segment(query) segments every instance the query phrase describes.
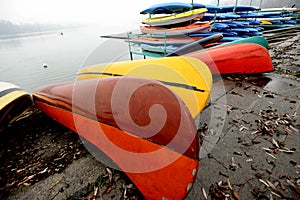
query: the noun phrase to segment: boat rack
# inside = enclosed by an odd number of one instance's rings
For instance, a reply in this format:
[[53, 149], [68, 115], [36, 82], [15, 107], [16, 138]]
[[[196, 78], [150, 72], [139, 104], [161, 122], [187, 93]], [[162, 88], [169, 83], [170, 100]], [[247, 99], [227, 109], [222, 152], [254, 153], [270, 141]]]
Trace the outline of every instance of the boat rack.
[[[139, 33], [134, 33], [128, 32], [127, 35], [127, 40], [129, 49], [130, 59], [133, 60], [133, 55], [139, 55], [143, 56], [144, 59], [146, 59], [146, 57], [152, 57], [156, 58], [161, 57], [165, 57], [167, 53], [166, 47], [167, 49], [166, 40], [166, 34], [162, 35], [143, 34]], [[143, 44], [143, 42], [137, 40], [144, 38], [143, 37], [151, 38], [155, 39], [156, 38], [163, 38], [164, 42], [163, 47], [163, 51], [161, 52], [154, 52], [143, 50], [141, 44]]]

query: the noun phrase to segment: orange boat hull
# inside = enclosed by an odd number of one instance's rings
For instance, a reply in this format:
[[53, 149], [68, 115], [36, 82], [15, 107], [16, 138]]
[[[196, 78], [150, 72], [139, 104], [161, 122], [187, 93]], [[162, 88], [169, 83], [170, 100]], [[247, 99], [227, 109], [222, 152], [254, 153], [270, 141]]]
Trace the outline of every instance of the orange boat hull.
[[[198, 170], [199, 162], [198, 156], [199, 152], [199, 145], [193, 120], [188, 110], [180, 99], [171, 91], [162, 84], [156, 81], [145, 79], [126, 77], [122, 84], [118, 85], [119, 78], [96, 79], [79, 81], [72, 83], [53, 85], [40, 89], [33, 94], [33, 100], [40, 109], [54, 119], [77, 133], [104, 153], [117, 164], [119, 168], [123, 170], [143, 194], [146, 199], [182, 199], [187, 195], [193, 184]], [[129, 103], [122, 99], [114, 100], [114, 93], [120, 87], [118, 97], [131, 94]], [[153, 105], [159, 104], [165, 108], [165, 112], [153, 109]], [[127, 90], [137, 83], [143, 85], [133, 92]], [[167, 114], [163, 124], [161, 124], [161, 115]], [[129, 120], [126, 111], [127, 107], [130, 113]], [[130, 120], [134, 120], [134, 124], [129, 124]], [[116, 100], [117, 105], [110, 104]], [[117, 111], [112, 107], [118, 107]], [[122, 106], [122, 102], [127, 103]]]
[[240, 44], [234, 44], [226, 46], [222, 46], [206, 50], [202, 50], [183, 55], [186, 56], [196, 58], [204, 62], [210, 69], [213, 74], [251, 74], [269, 72], [274, 70], [272, 63], [272, 61], [267, 49], [262, 46], [257, 44], [247, 43], [242, 43]]
[[198, 33], [209, 32], [211, 29], [212, 23], [208, 22], [196, 22], [198, 23], [189, 24], [185, 26], [179, 26], [169, 28], [156, 26], [140, 26], [140, 28], [141, 32], [147, 34], [162, 35], [171, 36], [182, 35], [190, 33]]

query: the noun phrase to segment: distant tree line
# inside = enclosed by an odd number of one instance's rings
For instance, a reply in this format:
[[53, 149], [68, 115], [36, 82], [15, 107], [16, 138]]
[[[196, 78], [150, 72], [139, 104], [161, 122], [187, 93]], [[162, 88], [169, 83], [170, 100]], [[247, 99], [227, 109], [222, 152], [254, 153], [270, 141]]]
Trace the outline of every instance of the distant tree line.
[[0, 35], [4, 35], [19, 34], [37, 32], [47, 31], [54, 30], [59, 30], [64, 29], [69, 27], [66, 26], [59, 25], [39, 24], [15, 24], [9, 21], [5, 20], [0, 20]]

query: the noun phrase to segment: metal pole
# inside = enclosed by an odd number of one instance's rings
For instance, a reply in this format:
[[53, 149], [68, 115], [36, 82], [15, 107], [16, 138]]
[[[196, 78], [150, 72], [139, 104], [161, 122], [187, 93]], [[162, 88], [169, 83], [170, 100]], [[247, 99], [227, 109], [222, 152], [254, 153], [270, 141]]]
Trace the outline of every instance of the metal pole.
[[[215, 11], [214, 22], [215, 24], [217, 16], [217, 11]], [[219, 6], [219, 0], [218, 1], [217, 6]]]
[[260, 3], [259, 8], [261, 8], [262, 2], [264, 0], [261, 0]]
[[235, 6], [233, 10], [234, 15], [236, 12], [236, 8], [238, 4], [238, 0], [236, 0]]
[[133, 57], [131, 49], [131, 39], [130, 34], [128, 31], [127, 33], [128, 45], [129, 49], [130, 59], [133, 60]]

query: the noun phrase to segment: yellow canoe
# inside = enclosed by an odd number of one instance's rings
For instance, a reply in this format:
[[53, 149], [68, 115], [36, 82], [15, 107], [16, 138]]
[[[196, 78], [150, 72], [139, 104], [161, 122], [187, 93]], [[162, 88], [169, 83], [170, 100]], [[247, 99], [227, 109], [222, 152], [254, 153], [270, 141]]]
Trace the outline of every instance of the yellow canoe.
[[153, 26], [162, 26], [167, 25], [180, 23], [195, 19], [196, 18], [201, 19], [204, 15], [204, 13], [208, 11], [207, 10], [206, 8], [198, 8], [200, 9], [195, 9], [185, 12], [177, 14], [173, 14], [164, 16], [155, 17], [147, 18], [142, 21], [143, 24], [147, 24]]
[[21, 115], [29, 109], [32, 104], [32, 100], [31, 95], [26, 92], [17, 86], [13, 84], [6, 82], [0, 82], [0, 131], [7, 127], [7, 126], [13, 122]]
[[207, 101], [209, 100], [212, 84], [212, 75], [208, 67], [201, 61], [197, 59], [185, 57], [165, 57], [163, 58], [158, 58], [142, 60], [128, 61], [101, 64], [85, 67], [78, 72], [77, 76], [77, 80], [112, 77], [115, 76], [130, 76], [147, 78], [159, 81], [163, 83], [178, 95], [183, 101], [190, 111], [193, 118], [196, 119], [206, 105]]

